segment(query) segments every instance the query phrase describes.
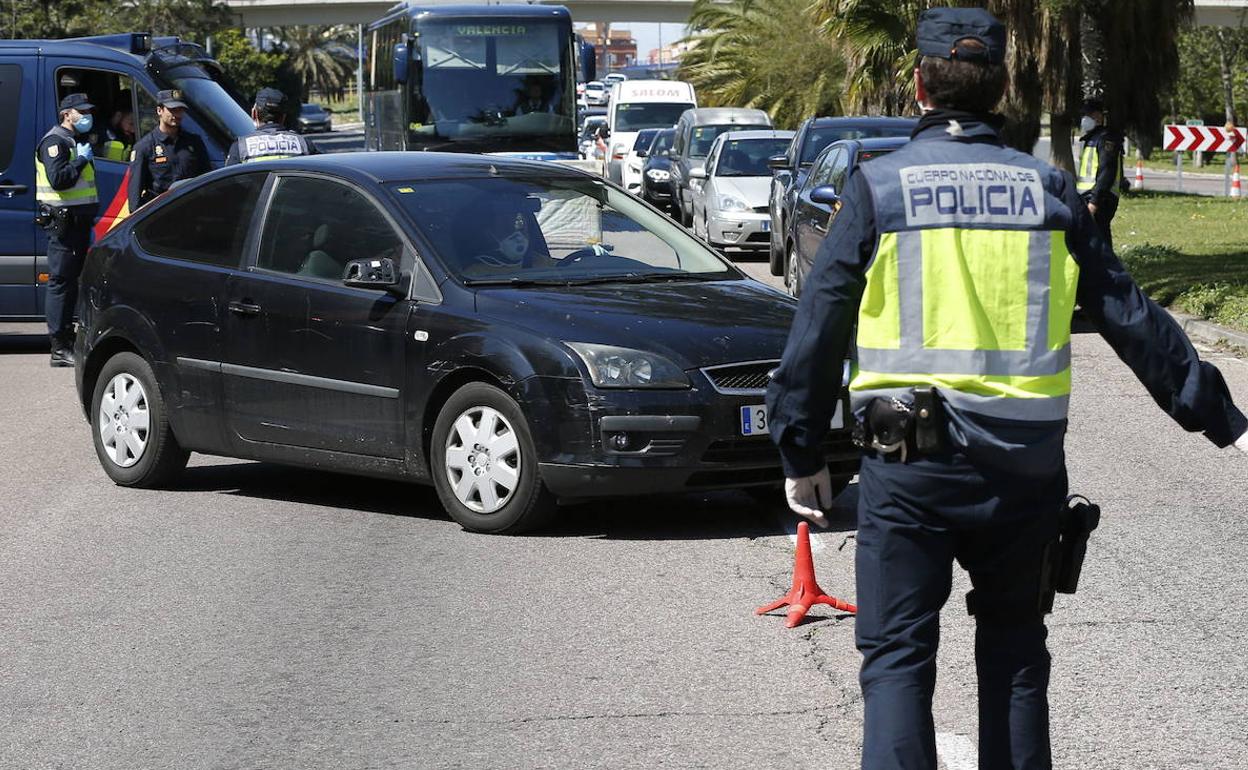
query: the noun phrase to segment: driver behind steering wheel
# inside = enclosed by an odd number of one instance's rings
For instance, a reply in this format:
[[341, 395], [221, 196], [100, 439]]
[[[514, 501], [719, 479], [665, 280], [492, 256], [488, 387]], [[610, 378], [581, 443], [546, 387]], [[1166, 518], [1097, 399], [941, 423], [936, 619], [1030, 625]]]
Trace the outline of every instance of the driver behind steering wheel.
[[464, 268], [464, 272], [470, 276], [504, 277], [523, 269], [555, 266], [554, 260], [540, 248], [540, 237], [531, 232], [534, 226], [532, 217], [517, 209], [493, 209], [477, 225], [482, 236], [478, 251]]

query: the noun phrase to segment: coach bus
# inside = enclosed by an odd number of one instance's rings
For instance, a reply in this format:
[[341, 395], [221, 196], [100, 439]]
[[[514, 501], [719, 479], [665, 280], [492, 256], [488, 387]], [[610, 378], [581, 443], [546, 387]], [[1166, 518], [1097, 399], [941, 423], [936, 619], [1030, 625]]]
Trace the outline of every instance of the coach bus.
[[366, 148], [373, 150], [421, 150], [502, 154], [549, 160], [578, 158], [575, 119], [577, 54], [570, 13], [565, 7], [536, 5], [422, 5], [402, 3], [368, 27], [364, 107]]

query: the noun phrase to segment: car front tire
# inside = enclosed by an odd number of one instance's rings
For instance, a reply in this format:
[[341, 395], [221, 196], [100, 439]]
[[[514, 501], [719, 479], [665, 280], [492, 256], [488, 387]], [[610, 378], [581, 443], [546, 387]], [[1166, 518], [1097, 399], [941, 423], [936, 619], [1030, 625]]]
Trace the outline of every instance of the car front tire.
[[468, 383], [455, 392], [442, 407], [435, 423], [431, 446], [431, 469], [437, 493], [448, 514], [465, 529], [475, 532], [497, 534], [520, 534], [543, 526], [552, 519], [556, 509], [554, 497], [543, 484], [538, 466], [536, 449], [526, 420], [518, 404], [500, 389], [485, 383]]
[[151, 367], [145, 359], [133, 352], [122, 352], [105, 362], [96, 383], [91, 400], [91, 422], [94, 446], [103, 470], [117, 485], [145, 488], [161, 487], [173, 479], [186, 465], [190, 454], [179, 445], [168, 421], [168, 412]]

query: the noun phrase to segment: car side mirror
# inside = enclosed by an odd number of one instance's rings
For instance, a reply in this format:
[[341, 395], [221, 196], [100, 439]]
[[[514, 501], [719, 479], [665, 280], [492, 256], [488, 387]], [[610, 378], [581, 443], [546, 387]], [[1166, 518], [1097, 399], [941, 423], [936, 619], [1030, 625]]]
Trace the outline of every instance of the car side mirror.
[[788, 158], [784, 155], [779, 155], [768, 158], [767, 163], [768, 168], [775, 170], [788, 170], [789, 168]]
[[408, 44], [406, 42], [393, 45], [392, 56], [393, 79], [397, 84], [404, 84], [407, 82], [411, 55]]
[[648, 154], [647, 152], [643, 150], [639, 150], [636, 154], [638, 158], [645, 158], [649, 155]]
[[349, 287], [357, 288], [391, 290], [399, 286], [399, 273], [394, 262], [390, 257], [371, 259], [359, 259], [348, 261], [344, 273], [343, 284]]
[[810, 194], [810, 200], [815, 203], [829, 205], [833, 205], [841, 199], [832, 185], [823, 185], [812, 190]]
[[706, 179], [708, 175], [705, 167], [694, 167], [689, 170], [689, 177], [692, 179]]

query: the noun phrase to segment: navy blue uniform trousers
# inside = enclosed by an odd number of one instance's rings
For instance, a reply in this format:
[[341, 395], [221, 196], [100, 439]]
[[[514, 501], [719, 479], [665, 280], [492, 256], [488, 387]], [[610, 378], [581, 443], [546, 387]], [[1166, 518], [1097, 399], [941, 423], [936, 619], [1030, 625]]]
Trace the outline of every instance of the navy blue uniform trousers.
[[865, 456], [861, 470], [856, 562], [858, 610], [855, 641], [864, 658], [860, 676], [866, 711], [862, 767], [871, 770], [936, 770], [937, 761], [931, 703], [935, 684], [941, 610], [950, 594], [954, 560], [969, 572], [977, 623], [975, 652], [979, 691], [979, 746], [981, 770], [1050, 768], [1047, 691], [1051, 658], [1045, 645], [1047, 632], [1039, 606], [1042, 556], [1047, 543], [1057, 535], [1057, 516], [1068, 492], [1064, 469], [1058, 477], [1031, 478], [974, 464], [960, 454], [935, 455], [906, 464]]
[[45, 302], [45, 312], [49, 336], [72, 348], [73, 318], [77, 299], [79, 278], [85, 262], [85, 255], [90, 245], [92, 215], [87, 213], [74, 212], [71, 216], [70, 225], [61, 236], [48, 232], [47, 256], [49, 269], [49, 277]]

